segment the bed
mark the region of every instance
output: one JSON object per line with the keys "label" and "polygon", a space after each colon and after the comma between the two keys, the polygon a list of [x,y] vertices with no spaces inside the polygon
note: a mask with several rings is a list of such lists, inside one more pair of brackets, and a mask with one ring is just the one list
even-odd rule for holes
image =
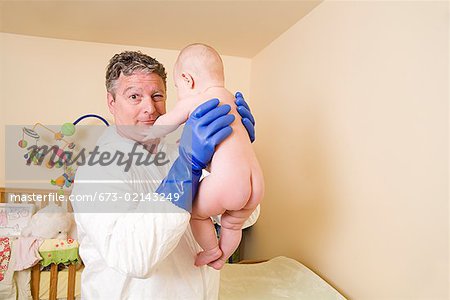
{"label": "bed", "polygon": [[226,264],[221,273],[220,296],[220,300],[243,299],[249,300],[252,299],[264,300],[279,299],[313,299],[330,300],[345,299],[342,295],[324,280],[317,275],[302,264],[295,260],[283,256],[279,256],[265,262],[255,263],[249,262],[234,264]]}

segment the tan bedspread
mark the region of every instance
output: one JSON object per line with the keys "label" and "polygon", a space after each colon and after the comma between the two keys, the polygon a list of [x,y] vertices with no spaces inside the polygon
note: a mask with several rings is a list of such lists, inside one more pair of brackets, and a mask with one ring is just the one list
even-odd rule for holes
{"label": "tan bedspread", "polygon": [[243,299],[247,300],[254,299],[262,300],[277,299],[300,299],[327,300],[346,299],[334,289],[334,288],[316,274],[300,263],[295,260],[280,256],[272,259],[266,262],[255,264],[230,264],[225,266],[221,272],[220,300]]}

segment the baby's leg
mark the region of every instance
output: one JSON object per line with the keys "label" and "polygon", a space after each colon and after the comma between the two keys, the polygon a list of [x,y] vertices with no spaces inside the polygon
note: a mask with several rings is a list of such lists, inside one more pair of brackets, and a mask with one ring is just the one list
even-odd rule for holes
{"label": "baby's leg", "polygon": [[209,199],[201,196],[200,190],[201,190],[203,186],[203,190],[207,189],[208,183],[208,178],[205,178],[200,185],[199,193],[193,204],[193,207],[190,224],[195,238],[199,244],[203,251],[198,254],[195,261],[195,266],[202,266],[218,259],[222,254],[218,244],[215,228],[210,216],[222,213],[224,209],[220,206],[220,202],[209,197]]}
{"label": "baby's leg", "polygon": [[[210,170],[211,174],[204,179],[200,185],[197,198],[194,204],[194,212],[201,217],[194,217],[194,220],[201,219],[205,219],[211,216],[221,214],[228,210],[222,217],[220,245],[224,247],[224,249],[217,249],[217,240],[212,238],[212,233],[203,232],[195,236],[197,241],[205,251],[197,256],[197,263],[202,263],[208,260],[207,264],[217,269],[221,268],[226,260],[234,251],[238,247],[241,237],[241,229],[243,224],[254,210],[259,202],[261,193],[256,191],[263,191],[260,187],[262,178],[260,170],[251,148],[246,148],[244,142],[240,141],[239,136],[235,135],[225,141],[216,151],[213,157]],[[210,260],[212,255],[208,254],[208,252],[215,254],[220,253],[220,263],[210,264],[218,259]],[[248,136],[245,134],[245,142],[248,142]],[[209,259],[202,259],[207,255]],[[194,229],[199,232],[199,228]],[[204,238],[207,234],[208,239]],[[213,239],[215,248],[212,244]],[[221,250],[223,253],[216,251]],[[201,234],[205,234],[202,238]]]}
{"label": "baby's leg", "polygon": [[[242,229],[231,229],[223,226],[223,222],[221,225],[220,234],[219,246],[221,251],[221,255],[214,261],[210,262],[208,265],[213,268],[219,270],[222,268],[228,259],[234,252],[238,247],[240,243],[242,236]],[[223,221],[226,217],[227,211],[222,216],[221,220]],[[240,227],[246,221],[244,220]]]}
{"label": "baby's leg", "polygon": [[262,182],[259,177],[252,174],[252,193],[246,205],[241,210],[235,211],[228,210],[223,213],[221,219],[221,232],[219,244],[222,254],[217,260],[208,264],[210,266],[218,270],[222,268],[228,258],[232,255],[239,245],[242,235],[242,227],[244,223],[250,216],[260,202],[263,195],[263,186],[261,186]]}
{"label": "baby's leg", "polygon": [[195,218],[192,215],[191,219],[190,224],[195,238],[203,250],[202,252],[198,253],[194,264],[197,266],[201,266],[209,263],[218,259],[222,254],[222,252],[219,247],[217,239],[214,225],[209,217],[205,219]]}
{"label": "baby's leg", "polygon": [[[218,160],[215,155],[213,159],[212,170],[211,174],[201,181],[197,197],[193,204],[193,209],[191,219],[191,227],[196,240],[204,251],[200,252],[197,256],[195,263],[198,266],[211,263],[223,255],[218,243],[215,230],[210,217],[221,214],[227,209],[234,210],[239,210],[246,205],[247,201],[250,196],[251,183],[250,182],[250,171],[247,165],[241,163],[230,164],[240,166],[234,169],[229,168],[230,163],[225,163],[225,160]],[[237,246],[241,238],[237,237]]]}

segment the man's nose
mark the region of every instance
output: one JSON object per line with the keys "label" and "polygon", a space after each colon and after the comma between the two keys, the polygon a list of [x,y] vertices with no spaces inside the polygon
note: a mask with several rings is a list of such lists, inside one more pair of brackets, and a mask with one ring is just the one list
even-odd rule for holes
{"label": "man's nose", "polygon": [[143,109],[144,113],[151,115],[152,114],[156,111],[154,103],[151,99],[145,99],[143,102]]}

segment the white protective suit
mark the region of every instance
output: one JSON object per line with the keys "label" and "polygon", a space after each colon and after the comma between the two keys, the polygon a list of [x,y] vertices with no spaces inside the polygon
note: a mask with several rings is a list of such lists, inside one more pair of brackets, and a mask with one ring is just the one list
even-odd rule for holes
{"label": "white protective suit", "polygon": [[[72,196],[95,195],[99,199],[101,193],[116,193],[123,198],[113,203],[102,203],[89,206],[84,202],[72,198],[80,246],[79,252],[85,266],[82,276],[82,299],[218,299],[220,272],[206,266],[194,267],[195,256],[201,249],[194,238],[189,225],[190,214],[169,201],[157,202],[157,212],[143,212],[156,203],[125,201],[123,197],[128,193],[135,193],[128,200],[140,193],[146,194],[154,192],[170,167],[177,155],[178,151],[171,151],[170,158],[171,163],[163,166],[133,166],[126,173],[123,167],[116,163],[105,166],[97,164],[89,166],[80,166],[77,171]],[[118,135],[115,128],[110,126],[98,140],[99,152],[106,151],[113,153],[117,151],[129,153],[135,143]],[[253,225],[259,214],[259,206],[247,222],[246,227]],[[168,147],[161,145],[160,149],[167,151]],[[102,199],[106,199],[109,195],[103,194]]]}

